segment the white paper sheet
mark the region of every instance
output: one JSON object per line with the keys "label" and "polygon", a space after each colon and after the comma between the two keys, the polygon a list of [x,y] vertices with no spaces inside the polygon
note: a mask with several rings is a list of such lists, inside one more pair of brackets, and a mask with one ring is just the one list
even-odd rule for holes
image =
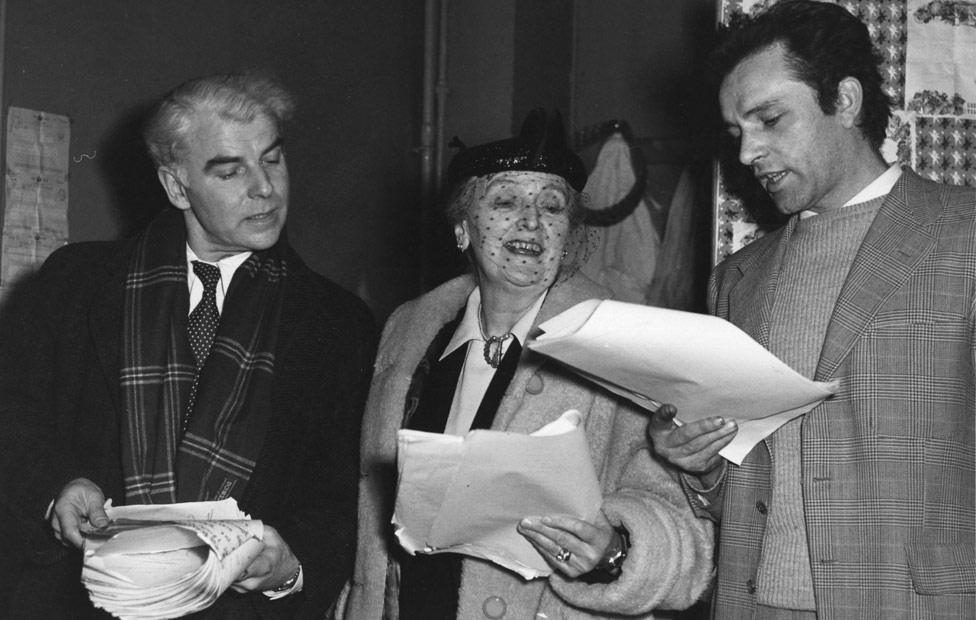
{"label": "white paper sheet", "polygon": [[596,516],[602,503],[602,496],[578,412],[571,409],[555,421],[530,435],[476,429],[463,437],[408,430],[398,431],[398,489],[393,521],[400,544],[411,554],[453,552],[487,559],[530,579],[549,575],[552,569],[524,537],[516,531],[516,525],[523,517],[565,513],[590,521]]}
{"label": "white paper sheet", "polygon": [[717,415],[738,421],[739,429],[736,438],[720,454],[738,465],[755,445],[787,421],[807,412],[835,391],[836,384],[810,381],[794,371],[733,324],[713,316],[607,300],[590,300],[576,305],[539,326],[545,333],[527,344],[530,349],[554,358],[608,389],[653,412],[664,402],[677,406],[679,424]]}

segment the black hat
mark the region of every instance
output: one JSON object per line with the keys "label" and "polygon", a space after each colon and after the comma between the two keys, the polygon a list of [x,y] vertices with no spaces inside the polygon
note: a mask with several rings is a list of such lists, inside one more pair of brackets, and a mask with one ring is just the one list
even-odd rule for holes
{"label": "black hat", "polygon": [[447,181],[452,186],[469,178],[504,171],[530,171],[548,173],[561,176],[577,191],[583,191],[587,178],[585,168],[580,158],[567,146],[561,115],[557,111],[549,115],[544,108],[537,108],[530,112],[523,123],[520,134],[516,137],[488,143],[461,150],[452,159],[447,169]]}

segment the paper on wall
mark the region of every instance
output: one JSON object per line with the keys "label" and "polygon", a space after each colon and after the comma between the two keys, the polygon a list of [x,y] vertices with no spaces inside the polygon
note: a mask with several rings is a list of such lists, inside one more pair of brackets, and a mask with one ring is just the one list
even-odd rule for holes
{"label": "paper on wall", "polygon": [[70,124],[66,116],[11,106],[7,113],[6,142],[5,197],[2,236],[0,242],[0,287],[7,289],[20,278],[35,271],[50,253],[68,241],[68,179]]}

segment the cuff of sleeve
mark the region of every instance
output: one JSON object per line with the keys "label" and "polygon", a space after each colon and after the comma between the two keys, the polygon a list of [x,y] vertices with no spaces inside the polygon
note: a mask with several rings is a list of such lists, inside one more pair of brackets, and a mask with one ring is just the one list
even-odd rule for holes
{"label": "cuff of sleeve", "polygon": [[728,468],[727,462],[723,460],[721,467],[723,467],[715,482],[707,488],[702,488],[703,486],[698,476],[694,476],[683,472],[680,474],[683,485],[689,493],[689,499],[698,504],[702,509],[710,509],[715,502],[723,486],[727,474]]}
{"label": "cuff of sleeve", "polygon": [[262,593],[271,600],[276,600],[293,594],[299,592],[303,589],[304,582],[303,575],[303,569],[300,563],[298,570],[287,580],[280,586],[272,590],[265,590]]}

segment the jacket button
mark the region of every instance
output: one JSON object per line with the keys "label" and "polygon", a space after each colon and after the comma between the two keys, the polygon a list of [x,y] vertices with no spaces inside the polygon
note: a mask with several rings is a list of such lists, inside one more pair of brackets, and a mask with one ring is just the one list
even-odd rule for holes
{"label": "jacket button", "polygon": [[757,501],[756,504],[756,508],[759,513],[763,515],[766,515],[768,511],[767,507],[765,503],[761,501]]}
{"label": "jacket button", "polygon": [[503,618],[507,610],[507,605],[504,599],[498,596],[490,596],[483,601],[483,612],[486,617],[496,619]]}
{"label": "jacket button", "polygon": [[753,579],[749,579],[746,583],[747,589],[750,594],[755,594],[756,590],[756,585],[754,580]]}
{"label": "jacket button", "polygon": [[528,381],[525,389],[527,393],[532,395],[536,395],[542,392],[544,385],[543,379],[538,374],[534,374]]}

